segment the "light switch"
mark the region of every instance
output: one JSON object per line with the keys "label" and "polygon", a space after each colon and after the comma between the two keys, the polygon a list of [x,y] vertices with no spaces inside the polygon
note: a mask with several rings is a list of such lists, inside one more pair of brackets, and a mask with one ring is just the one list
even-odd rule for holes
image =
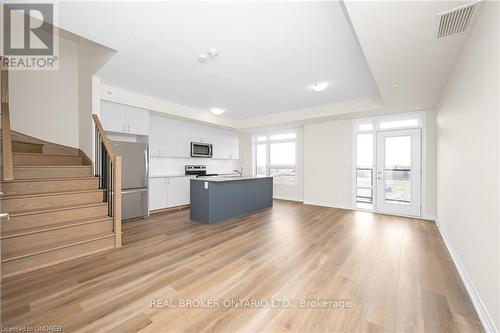
{"label": "light switch", "polygon": [[208,183],[206,180],[204,183],[204,189],[208,189]]}

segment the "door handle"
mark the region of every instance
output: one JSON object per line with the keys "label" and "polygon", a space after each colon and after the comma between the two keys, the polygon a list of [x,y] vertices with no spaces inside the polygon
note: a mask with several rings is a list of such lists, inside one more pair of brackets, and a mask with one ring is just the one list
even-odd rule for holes
{"label": "door handle", "polygon": [[5,220],[10,220],[10,216],[9,213],[0,213],[0,220],[7,219]]}
{"label": "door handle", "polygon": [[378,180],[384,180],[384,178],[382,177],[377,177]]}

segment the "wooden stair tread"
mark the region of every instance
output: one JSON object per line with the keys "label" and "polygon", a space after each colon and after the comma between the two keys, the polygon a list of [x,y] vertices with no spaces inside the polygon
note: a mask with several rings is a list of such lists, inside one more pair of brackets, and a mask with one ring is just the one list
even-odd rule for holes
{"label": "wooden stair tread", "polygon": [[34,145],[43,146],[45,145],[41,143],[31,142],[23,141],[12,139],[11,142],[27,144]]}
{"label": "wooden stair tread", "polygon": [[0,153],[0,161],[11,157],[10,164],[13,168],[13,179],[0,182],[1,191],[5,193],[0,199],[1,210],[9,213],[11,217],[10,223],[4,222],[4,228],[0,232],[2,243],[2,277],[13,276],[84,256],[108,250],[120,245],[115,238],[121,234],[121,225],[115,225],[113,217],[108,216],[109,206],[104,200],[104,189],[99,189],[100,179],[94,175],[92,161],[79,149],[48,142],[13,132],[17,135],[12,137],[12,157]]}
{"label": "wooden stair tread", "polygon": [[23,250],[12,254],[3,258],[1,262],[3,263],[23,258],[56,250],[90,242],[102,239],[114,237],[114,232],[108,232],[104,233],[95,234],[90,236],[78,237],[72,238],[67,240],[59,241],[56,246],[43,246],[36,248],[32,248]]}
{"label": "wooden stair tread", "polygon": [[93,193],[103,192],[102,191],[104,190],[100,189],[96,189],[92,190],[85,190],[69,191],[59,192],[37,193],[33,194],[11,195],[7,195],[1,198],[0,197],[1,200],[16,199],[28,198],[45,197],[76,194]]}
{"label": "wooden stair tread", "polygon": [[40,226],[15,230],[7,232],[3,232],[0,239],[4,239],[33,234],[53,230],[80,225],[82,225],[96,222],[112,220],[114,218],[109,216],[105,215],[104,216],[87,218],[83,219],[73,220],[62,222],[50,224]]}
{"label": "wooden stair tread", "polygon": [[34,215],[44,213],[54,212],[58,211],[75,209],[87,207],[102,206],[107,206],[107,202],[100,202],[98,203],[94,203],[79,205],[73,205],[57,207],[58,208],[43,209],[29,210],[18,212],[9,213],[11,217],[30,215]]}
{"label": "wooden stair tread", "polygon": [[38,165],[36,166],[14,166],[14,169],[19,168],[33,169],[42,168],[92,168],[92,166],[90,165]]}
{"label": "wooden stair tread", "polygon": [[0,181],[0,185],[2,183],[11,183],[30,182],[44,182],[51,181],[55,182],[60,181],[83,180],[93,180],[97,178],[99,178],[95,176],[88,176],[84,177],[77,177],[57,178],[44,178],[24,179],[4,180]]}
{"label": "wooden stair tread", "polygon": [[23,152],[13,152],[13,155],[17,155],[34,156],[48,156],[67,157],[79,157],[76,155],[56,154],[52,153],[41,153]]}

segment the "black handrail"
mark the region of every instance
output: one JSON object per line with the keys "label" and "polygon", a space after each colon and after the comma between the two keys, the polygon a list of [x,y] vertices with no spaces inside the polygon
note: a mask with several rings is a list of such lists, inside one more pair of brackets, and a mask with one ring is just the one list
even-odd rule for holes
{"label": "black handrail", "polygon": [[99,178],[99,189],[103,189],[103,202],[106,202],[108,205],[108,215],[113,216],[114,197],[113,194],[113,160],[106,150],[101,136],[97,126],[95,126],[95,158],[96,156],[94,175]]}

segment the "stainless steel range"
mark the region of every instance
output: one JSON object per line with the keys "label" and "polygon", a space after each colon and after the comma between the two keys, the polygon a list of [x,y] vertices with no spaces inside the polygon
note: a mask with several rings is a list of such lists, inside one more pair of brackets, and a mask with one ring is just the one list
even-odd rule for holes
{"label": "stainless steel range", "polygon": [[185,168],[185,175],[196,175],[197,177],[210,176],[218,176],[218,174],[207,174],[206,169],[206,165],[186,165]]}

